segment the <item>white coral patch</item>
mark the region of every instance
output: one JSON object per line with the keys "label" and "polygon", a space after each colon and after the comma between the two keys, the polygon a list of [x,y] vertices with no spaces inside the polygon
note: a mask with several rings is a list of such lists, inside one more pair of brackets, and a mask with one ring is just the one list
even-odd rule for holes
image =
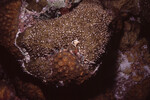
{"label": "white coral patch", "polygon": [[130,69],[131,65],[133,62],[129,62],[128,58],[126,57],[128,56],[121,53],[121,62],[119,68],[119,70],[123,72],[124,70],[129,69]]}
{"label": "white coral patch", "polygon": [[66,6],[66,4],[65,0],[47,0],[48,3],[50,7],[52,7],[61,8]]}
{"label": "white coral patch", "polygon": [[150,70],[149,66],[144,66],[144,68],[150,75]]}

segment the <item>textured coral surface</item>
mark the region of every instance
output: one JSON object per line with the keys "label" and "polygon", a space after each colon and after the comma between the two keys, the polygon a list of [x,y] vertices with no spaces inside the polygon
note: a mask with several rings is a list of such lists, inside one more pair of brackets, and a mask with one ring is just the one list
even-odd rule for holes
{"label": "textured coral surface", "polygon": [[[98,58],[99,56],[105,52],[105,47],[109,39],[110,35],[108,31],[108,26],[112,19],[112,16],[100,6],[100,5],[93,1],[94,2],[89,3],[90,0],[88,1],[84,0],[72,11],[58,18],[53,19],[49,20],[38,20],[33,27],[28,28],[25,32],[21,33],[19,33],[19,37],[17,37],[17,46],[21,51],[25,57],[23,60],[23,66],[28,73],[35,76],[40,78],[44,81],[57,81],[62,83],[69,79],[72,80],[72,79],[76,80],[81,79],[82,76],[86,76],[83,80],[87,80],[87,76],[91,76],[97,70],[97,66],[92,66]],[[76,61],[71,59],[67,60],[68,65],[71,64],[73,65],[70,65],[75,67],[69,67],[72,69],[68,70],[68,69],[69,68],[64,66],[66,65],[62,65],[64,62],[64,60],[58,62],[59,67],[58,65],[54,63],[55,55],[57,55],[62,54],[59,52],[62,52],[66,51],[73,56],[76,57]],[[64,74],[67,73],[61,69],[67,68],[65,69],[69,71],[70,74],[66,75]],[[78,69],[75,73],[77,67],[79,67],[79,70]],[[73,70],[72,75],[71,74],[71,70]]]}
{"label": "textured coral surface", "polygon": [[[10,50],[14,56],[20,56],[17,48],[16,48],[14,44],[15,38],[17,36],[15,36],[18,30],[18,24],[19,20],[18,22],[19,14],[20,10],[21,2],[20,0],[15,1],[15,0],[10,1],[12,2],[0,3],[0,35],[1,39],[0,40],[0,44],[7,48],[8,48],[9,52]],[[18,53],[16,53],[17,51]]]}

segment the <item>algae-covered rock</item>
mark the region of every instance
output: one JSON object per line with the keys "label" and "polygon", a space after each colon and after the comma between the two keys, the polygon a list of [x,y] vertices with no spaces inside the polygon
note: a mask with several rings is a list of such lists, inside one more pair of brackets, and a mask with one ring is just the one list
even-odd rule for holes
{"label": "algae-covered rock", "polygon": [[140,10],[140,8],[139,4],[140,0],[100,0],[105,8],[106,8],[110,9],[114,11],[118,14],[117,12],[129,12],[136,15],[139,14]]}
{"label": "algae-covered rock", "polygon": [[134,45],[137,40],[139,36],[140,30],[140,24],[136,21],[128,20],[130,21],[125,21],[124,24],[124,34],[121,41],[120,45],[120,49],[122,50],[126,50]]}
{"label": "algae-covered rock", "polygon": [[71,81],[74,81],[80,83],[92,76],[98,68],[100,63],[98,64],[95,63],[98,59],[105,51],[105,47],[110,37],[110,33],[108,31],[108,26],[112,19],[112,17],[107,11],[103,10],[101,6],[98,1],[90,0],[83,0],[78,7],[73,10],[73,11],[62,16],[51,20],[38,20],[36,24],[32,27],[28,28],[24,33],[18,33],[17,41],[16,45],[20,50],[25,57],[24,59],[21,59],[24,70],[30,74],[41,79],[45,82],[50,82],[61,83],[62,85]]}

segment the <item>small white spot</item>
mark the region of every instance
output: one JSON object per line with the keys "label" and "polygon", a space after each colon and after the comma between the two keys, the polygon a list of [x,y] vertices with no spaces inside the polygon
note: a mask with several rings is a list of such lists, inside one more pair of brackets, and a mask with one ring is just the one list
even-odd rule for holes
{"label": "small white spot", "polygon": [[150,75],[150,68],[148,66],[144,66],[144,68]]}
{"label": "small white spot", "polygon": [[76,39],[72,41],[72,43],[75,47],[80,43],[78,39]]}
{"label": "small white spot", "polygon": [[64,82],[63,81],[59,81],[60,82],[56,85],[57,89],[59,86],[64,86]]}
{"label": "small white spot", "polygon": [[148,48],[147,45],[144,45],[143,48],[146,49]]}
{"label": "small white spot", "polygon": [[120,64],[119,70],[123,72],[125,70],[130,68],[132,63],[134,62],[129,62],[127,56],[121,53],[121,58],[122,60]]}
{"label": "small white spot", "polygon": [[38,1],[40,0],[36,0],[36,3],[40,2]]}

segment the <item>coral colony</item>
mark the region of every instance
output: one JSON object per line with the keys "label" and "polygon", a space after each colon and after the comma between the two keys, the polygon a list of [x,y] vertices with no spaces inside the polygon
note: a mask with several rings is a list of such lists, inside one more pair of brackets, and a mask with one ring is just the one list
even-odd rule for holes
{"label": "coral colony", "polygon": [[[97,56],[104,53],[105,47],[109,39],[110,34],[108,31],[108,26],[112,19],[112,16],[100,6],[93,1],[93,3],[87,3],[86,0],[83,0],[79,5],[70,12],[59,17],[54,19],[46,19],[48,20],[41,19],[34,19],[32,15],[38,16],[38,14],[33,12],[28,11],[24,6],[22,12],[20,16],[21,24],[27,24],[26,27],[20,27],[19,31],[16,37],[16,45],[22,53],[24,55],[24,59],[20,60],[25,71],[30,74],[41,79],[45,82],[63,83],[68,83],[74,81],[79,84],[83,82],[93,75],[97,70],[100,64],[100,63],[96,65],[95,62],[100,56]],[[53,1],[47,1],[50,2],[55,2]],[[59,0],[62,2],[64,1]]]}

